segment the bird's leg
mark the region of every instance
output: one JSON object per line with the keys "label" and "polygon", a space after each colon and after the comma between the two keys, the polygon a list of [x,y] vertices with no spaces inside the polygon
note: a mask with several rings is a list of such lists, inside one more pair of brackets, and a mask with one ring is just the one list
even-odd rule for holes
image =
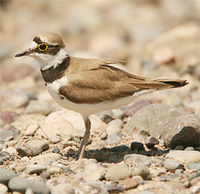
{"label": "bird's leg", "polygon": [[91,122],[90,121],[88,117],[83,117],[85,125],[86,130],[85,131],[81,144],[79,149],[73,157],[74,158],[75,158],[79,156],[79,160],[83,158],[84,156],[85,149],[89,139],[90,135]]}
{"label": "bird's leg", "polygon": [[84,120],[86,129],[84,135],[80,148],[81,153],[80,151],[80,153],[79,160],[83,158],[84,156],[85,149],[89,139],[90,135],[91,122],[90,121],[88,117],[84,118]]}

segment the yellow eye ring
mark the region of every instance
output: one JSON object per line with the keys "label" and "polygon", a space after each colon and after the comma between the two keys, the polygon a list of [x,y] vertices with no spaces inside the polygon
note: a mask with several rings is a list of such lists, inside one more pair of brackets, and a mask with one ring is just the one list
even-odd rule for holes
{"label": "yellow eye ring", "polygon": [[46,43],[42,43],[38,45],[38,49],[41,51],[46,51],[48,49],[48,45]]}

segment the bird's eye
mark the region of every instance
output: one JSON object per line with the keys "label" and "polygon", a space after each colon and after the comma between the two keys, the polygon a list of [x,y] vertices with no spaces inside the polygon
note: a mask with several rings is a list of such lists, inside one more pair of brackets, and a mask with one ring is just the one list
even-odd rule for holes
{"label": "bird's eye", "polygon": [[38,49],[41,51],[46,51],[48,49],[48,45],[46,43],[42,43],[38,45]]}

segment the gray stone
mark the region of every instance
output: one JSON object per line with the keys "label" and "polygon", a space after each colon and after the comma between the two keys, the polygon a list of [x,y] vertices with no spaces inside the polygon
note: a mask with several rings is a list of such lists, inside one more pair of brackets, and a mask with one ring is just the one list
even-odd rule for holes
{"label": "gray stone", "polygon": [[195,150],[194,147],[187,147],[186,146],[185,151],[191,151]]}
{"label": "gray stone", "polygon": [[12,139],[14,139],[18,136],[19,132],[18,130],[12,128],[8,130],[8,129],[3,128],[0,132],[0,142],[8,141]]}
{"label": "gray stone", "polygon": [[14,172],[6,169],[0,168],[0,183],[7,185],[10,179],[12,179],[12,178],[17,176]]}
{"label": "gray stone", "polygon": [[188,115],[185,115],[174,118],[169,120],[162,128],[162,133],[161,137],[164,141],[165,145],[171,148],[175,148],[176,146],[181,145],[185,147],[190,146],[199,146],[200,144],[200,114],[192,114]]}
{"label": "gray stone", "polygon": [[132,154],[128,155],[125,155],[124,157],[124,161],[129,167],[133,167],[138,165],[138,164],[142,163],[148,166],[150,166],[153,162],[153,160],[149,157],[143,155],[137,154]]}
{"label": "gray stone", "polygon": [[112,166],[109,167],[105,175],[106,180],[112,180],[110,181],[119,180],[123,180],[131,176],[131,172],[126,164],[122,162],[123,163],[116,164]]}
{"label": "gray stone", "polygon": [[42,151],[48,150],[49,149],[49,145],[47,141],[43,140],[32,140],[28,143],[27,147],[28,146],[32,148],[38,148],[42,149]]}
{"label": "gray stone", "polygon": [[161,129],[162,125],[168,121],[173,118],[181,115],[182,113],[176,108],[172,107],[168,105],[162,104],[152,104],[142,108],[135,113],[128,122],[124,129],[124,132],[128,133],[126,134],[131,134],[133,131],[133,129],[136,129],[138,133],[146,135],[150,135],[156,138],[158,138],[161,134]]}
{"label": "gray stone", "polygon": [[200,171],[198,172],[196,172],[191,175],[188,179],[188,181],[190,181],[197,177],[200,177]]}
{"label": "gray stone", "polygon": [[23,146],[17,146],[16,148],[18,153],[23,157],[24,156],[34,156],[39,155],[39,152],[40,154],[43,150],[42,149],[37,147]]}
{"label": "gray stone", "polygon": [[141,163],[142,164],[139,164],[135,167],[134,168],[132,171],[132,177],[136,176],[140,176],[144,178],[148,176],[150,174],[150,170],[149,169],[145,164]]}
{"label": "gray stone", "polygon": [[145,145],[150,149],[156,145],[160,144],[159,143],[159,142],[156,138],[149,136],[151,137],[146,137],[145,140]]}
{"label": "gray stone", "polygon": [[29,136],[30,135],[34,135],[37,130],[39,129],[39,125],[37,124],[32,124],[30,125],[26,128],[25,135]]}
{"label": "gray stone", "polygon": [[199,163],[200,161],[200,152],[196,151],[173,151],[169,153],[164,157],[167,159],[169,159],[177,161],[184,164],[195,163]]}
{"label": "gray stone", "polygon": [[15,177],[10,180],[8,185],[10,190],[13,191],[25,192],[27,188],[33,189],[31,190],[35,193],[33,194],[50,194],[50,190],[47,185],[41,182],[34,180],[17,177]]}
{"label": "gray stone", "polygon": [[200,163],[191,163],[189,164],[188,165],[188,169],[192,169],[196,171],[200,170]]}
{"label": "gray stone", "polygon": [[121,139],[118,135],[114,134],[110,134],[107,139],[105,143],[108,144],[118,144],[121,140]]}
{"label": "gray stone", "polygon": [[176,161],[170,160],[169,161],[168,159],[164,161],[164,167],[168,170],[172,172],[175,172],[176,169],[184,169],[184,165]]}
{"label": "gray stone", "polygon": [[50,114],[52,110],[51,109],[50,105],[48,103],[40,101],[30,101],[27,107],[26,108],[25,112],[28,114],[32,114],[34,113],[46,115]]}
{"label": "gray stone", "polygon": [[30,174],[35,173],[40,173],[48,169],[47,168],[45,165],[28,165],[26,168],[26,172]]}

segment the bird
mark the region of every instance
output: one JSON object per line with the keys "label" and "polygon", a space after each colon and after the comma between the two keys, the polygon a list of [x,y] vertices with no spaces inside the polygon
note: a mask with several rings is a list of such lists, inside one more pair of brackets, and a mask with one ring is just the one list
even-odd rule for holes
{"label": "bird", "polygon": [[45,84],[45,86],[52,97],[60,106],[70,110],[72,110],[81,114],[85,124],[85,131],[79,150],[76,152],[75,157],[80,160],[84,157],[84,153],[90,136],[91,123],[89,117],[90,115],[101,111],[119,108],[127,105],[131,103],[139,96],[153,91],[174,88],[181,87],[188,84],[188,80],[176,79],[159,79],[143,77],[134,75],[114,66],[117,64],[123,64],[126,62],[115,59],[99,59],[81,58],[70,56],[65,49],[65,45],[60,35],[48,32],[47,33],[43,33],[34,37],[29,48],[15,55],[15,57],[29,56],[37,60],[39,64],[41,73]]}

